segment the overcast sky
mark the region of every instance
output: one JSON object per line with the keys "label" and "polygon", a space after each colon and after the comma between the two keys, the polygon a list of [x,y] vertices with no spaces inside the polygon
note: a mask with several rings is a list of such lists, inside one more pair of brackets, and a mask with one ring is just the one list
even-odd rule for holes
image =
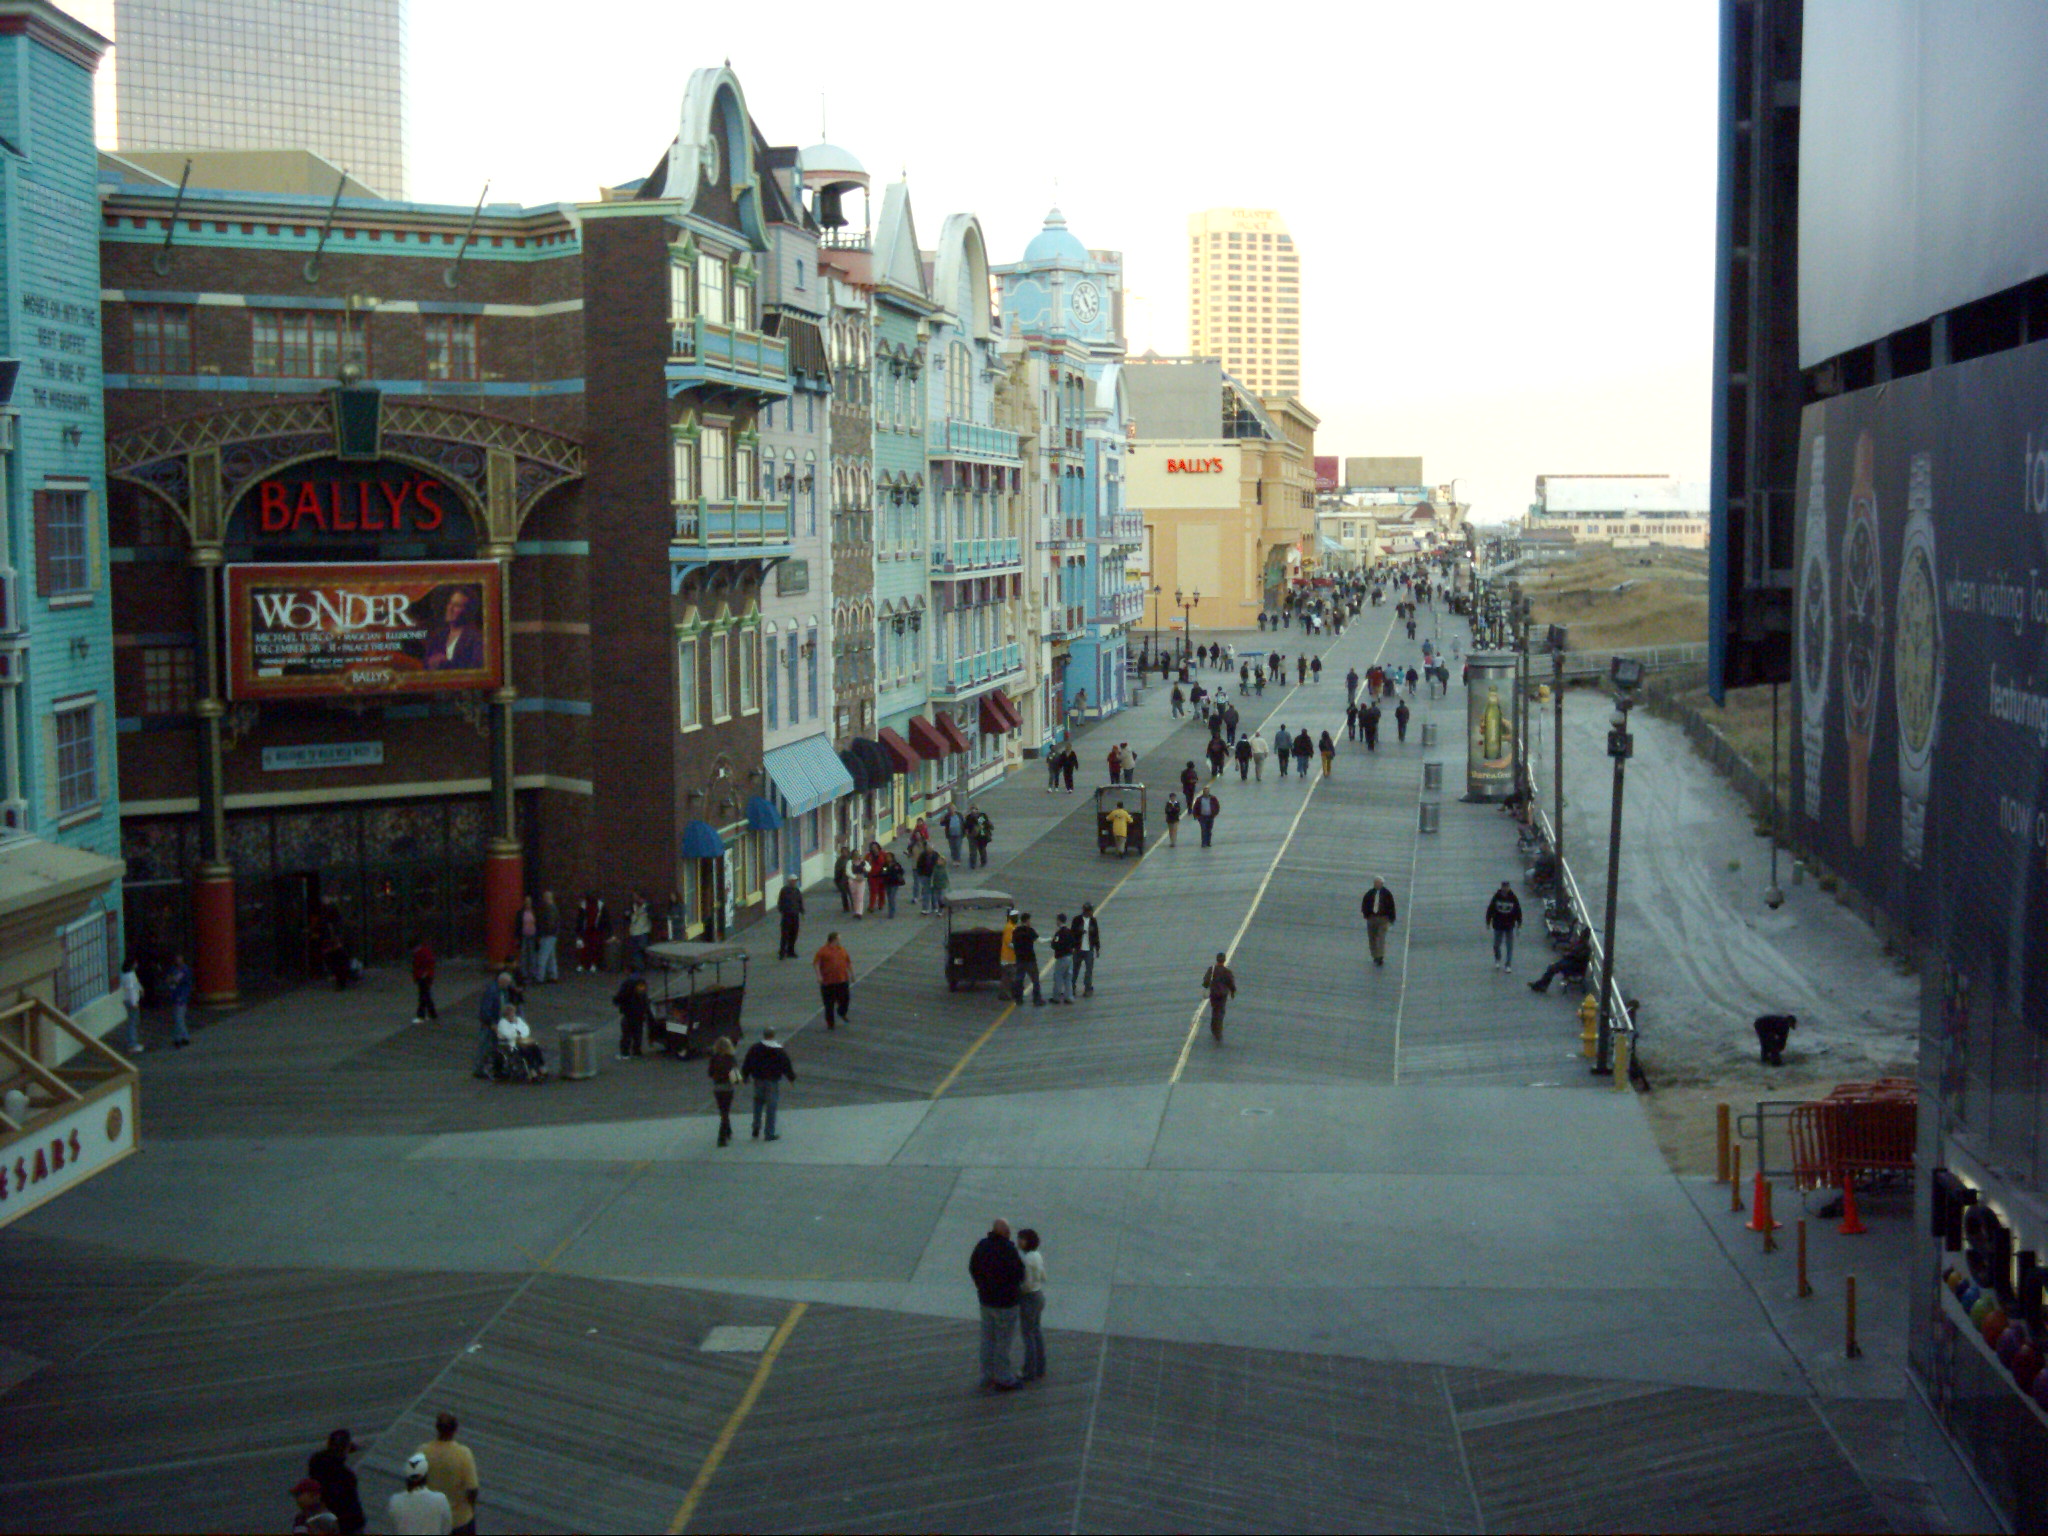
{"label": "overcast sky", "polygon": [[[1708,455],[1717,7],[1711,0],[1383,3],[1293,9],[1108,3],[1075,10],[960,9],[891,25],[882,11],[802,0],[724,7],[585,0],[572,10],[509,0],[483,10],[457,0],[410,0],[411,195],[468,205],[488,179],[492,201],[574,201],[650,170],[674,133],[690,71],[729,58],[771,143],[812,143],[824,127],[883,183],[907,172],[923,240],[954,210],[979,214],[995,261],[1015,259],[1055,199],[1084,243],[1126,252],[1132,349],[1175,353],[1186,346],[1186,215],[1212,205],[1273,207],[1287,220],[1303,256],[1304,403],[1321,417],[1320,453],[1423,455],[1432,482],[1454,478],[1481,520],[1520,515],[1541,472],[1666,472],[1703,480]],[[71,0],[80,19],[111,33],[112,0]],[[100,139],[114,143],[111,70],[101,80]]]}

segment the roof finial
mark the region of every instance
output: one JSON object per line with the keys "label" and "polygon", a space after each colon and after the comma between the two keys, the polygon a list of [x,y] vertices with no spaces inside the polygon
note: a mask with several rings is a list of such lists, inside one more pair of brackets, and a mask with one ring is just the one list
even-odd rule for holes
{"label": "roof finial", "polygon": [[826,93],[820,92],[821,130],[820,138],[821,142],[829,142],[829,124],[827,98]]}

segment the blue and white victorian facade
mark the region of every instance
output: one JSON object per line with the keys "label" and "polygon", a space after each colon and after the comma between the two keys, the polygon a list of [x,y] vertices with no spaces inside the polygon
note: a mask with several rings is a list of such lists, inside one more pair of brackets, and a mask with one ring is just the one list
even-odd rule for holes
{"label": "blue and white victorian facade", "polygon": [[1021,756],[1023,717],[1012,694],[1025,680],[1023,512],[1025,489],[1019,434],[997,423],[999,385],[1007,382],[1008,368],[994,322],[989,265],[979,221],[967,213],[947,218],[931,261],[926,486],[931,642],[929,697],[934,728],[947,740],[965,739],[970,745],[932,763],[934,801],[964,796],[997,778]]}
{"label": "blue and white victorian facade", "polygon": [[1121,380],[1121,263],[1113,254],[1093,254],[1071,233],[1055,208],[1019,262],[996,269],[1001,282],[1003,328],[1039,401],[1041,421],[1037,442],[1037,552],[1045,562],[1031,574],[1041,593],[1041,667],[1051,694],[1031,724],[1039,745],[1059,738],[1068,717],[1099,718],[1127,704],[1127,632],[1140,613],[1142,591],[1127,569],[1142,540],[1142,519],[1123,502],[1123,460],[1129,421]]}

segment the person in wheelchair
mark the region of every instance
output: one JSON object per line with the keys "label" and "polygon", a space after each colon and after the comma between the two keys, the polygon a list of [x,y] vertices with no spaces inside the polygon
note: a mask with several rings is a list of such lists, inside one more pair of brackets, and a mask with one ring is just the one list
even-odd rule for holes
{"label": "person in wheelchair", "polygon": [[1590,964],[1592,945],[1590,929],[1582,923],[1569,946],[1537,979],[1529,983],[1531,991],[1547,993],[1551,980],[1560,975],[1572,980],[1583,980]]}
{"label": "person in wheelchair", "polygon": [[541,1046],[533,1040],[529,1024],[519,1015],[516,1004],[508,1001],[504,1004],[501,1018],[497,1026],[497,1045],[492,1064],[492,1074],[498,1081],[522,1081],[538,1083],[546,1076],[545,1054]]}

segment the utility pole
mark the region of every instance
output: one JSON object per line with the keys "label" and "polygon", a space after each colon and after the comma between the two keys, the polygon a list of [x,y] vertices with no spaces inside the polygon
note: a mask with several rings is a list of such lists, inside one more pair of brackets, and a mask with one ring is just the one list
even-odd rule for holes
{"label": "utility pole", "polygon": [[1633,707],[1633,690],[1640,684],[1644,668],[1639,660],[1616,656],[1609,669],[1615,686],[1615,711],[1611,717],[1606,750],[1614,763],[1601,976],[1594,1075],[1611,1076],[1613,1071],[1612,1038],[1614,996],[1617,988],[1615,958],[1618,880],[1626,763],[1633,754],[1633,738],[1628,729],[1628,711]]}
{"label": "utility pole", "polygon": [[1547,634],[1552,659],[1554,719],[1554,755],[1553,816],[1554,852],[1561,868],[1565,855],[1565,837],[1563,817],[1564,737],[1564,677],[1567,630],[1562,626],[1550,625]]}

